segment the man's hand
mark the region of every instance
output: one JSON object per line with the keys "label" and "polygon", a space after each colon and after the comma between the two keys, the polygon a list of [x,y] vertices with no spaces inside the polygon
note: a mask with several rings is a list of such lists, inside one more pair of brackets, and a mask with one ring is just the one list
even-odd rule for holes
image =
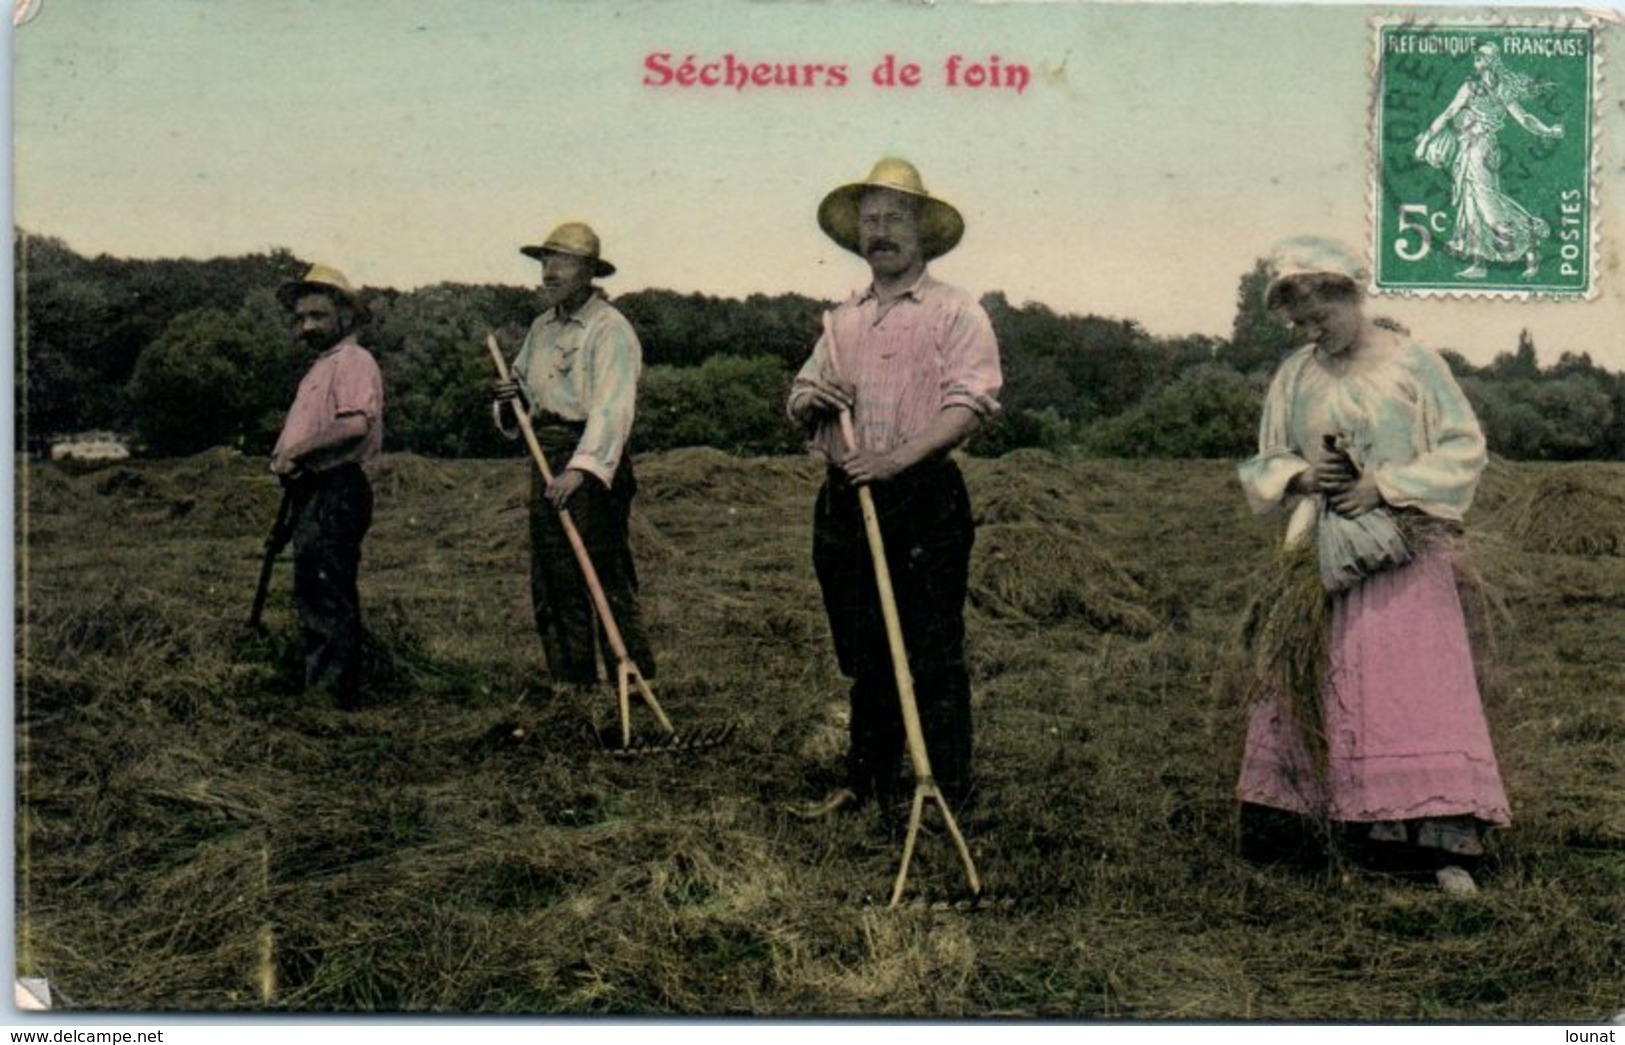
{"label": "man's hand", "polygon": [[292,455],[284,450],[275,454],[271,459],[269,469],[273,475],[283,478],[292,478],[299,471],[299,465]]}
{"label": "man's hand", "polygon": [[500,378],[494,380],[492,386],[492,395],[494,403],[499,406],[513,407],[517,400],[523,402],[523,394],[518,378],[511,377],[505,380]]}
{"label": "man's hand", "polygon": [[545,497],[556,510],[563,510],[572,494],[579,488],[586,477],[586,473],[576,468],[567,468],[550,482],[545,491]]}
{"label": "man's hand", "polygon": [[840,462],[840,467],[851,481],[859,485],[888,481],[907,469],[907,464],[896,456],[896,452],[880,453],[859,450],[853,452]]}
{"label": "man's hand", "polygon": [[797,412],[804,414],[811,412],[835,413],[853,409],[855,402],[855,386],[838,378],[826,378],[815,376],[797,381],[797,390],[800,395]]}

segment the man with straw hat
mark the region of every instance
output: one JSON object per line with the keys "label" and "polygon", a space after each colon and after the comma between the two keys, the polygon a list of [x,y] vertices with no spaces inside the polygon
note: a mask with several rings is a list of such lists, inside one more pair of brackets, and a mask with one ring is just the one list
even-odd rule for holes
{"label": "man with straw hat", "polygon": [[[819,811],[897,796],[905,728],[856,489],[869,485],[880,521],[930,762],[945,798],[956,806],[966,799],[971,781],[972,730],[963,615],[974,530],[966,488],[950,453],[995,413],[1002,380],[997,344],[988,316],[971,294],[933,279],[926,264],[957,246],[965,227],[956,208],[928,192],[913,165],[890,157],[877,163],[866,180],[841,186],[825,196],[817,212],[820,226],[838,245],[867,261],[873,280],[828,316],[825,332],[793,383],[787,408],[829,467],[814,510],[814,560],[841,669],[852,681],[847,786],[831,794]],[[848,453],[836,421],[843,410],[850,412],[857,448]]]}
{"label": "man with straw hat", "polygon": [[302,379],[271,457],[270,470],[283,481],[297,510],[292,523],[296,599],[305,652],[306,691],[330,694],[342,707],[355,707],[359,700],[362,631],[357,581],[362,542],[372,520],[373,494],[364,468],[380,455],[383,433],[383,383],[377,363],[355,336],[368,311],[342,272],[317,263],[305,275],[278,288],[278,300],[293,314],[295,337],[318,355]]}
{"label": "man with straw hat", "polygon": [[607,642],[599,636],[589,592],[558,515],[567,506],[598,576],[631,658],[644,678],[654,677],[655,665],[636,598],[637,579],[629,542],[630,511],[636,485],[627,448],[642,362],[641,346],[632,326],[592,282],[617,271],[601,254],[599,237],[587,223],[567,222],[556,227],[541,244],[522,247],[520,252],[541,262],[541,314],[535,319],[513,364],[511,382],[498,382],[493,410],[499,429],[515,438],[513,409],[527,409],[554,480],[546,485],[533,468],[530,505],[531,587],[534,618],[552,679],[565,685],[595,686],[600,655],[613,678],[616,666]]}

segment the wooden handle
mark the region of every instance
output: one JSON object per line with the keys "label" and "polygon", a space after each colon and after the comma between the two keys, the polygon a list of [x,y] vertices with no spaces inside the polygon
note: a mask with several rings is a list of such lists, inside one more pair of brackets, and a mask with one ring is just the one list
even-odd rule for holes
{"label": "wooden handle", "polygon": [[[935,781],[924,739],[896,602],[872,490],[867,484],[858,485],[858,498],[870,548],[905,729],[905,735],[916,783],[904,848],[889,904],[893,908],[901,902],[920,829],[924,803],[928,798],[936,801],[965,870],[972,896],[981,894],[981,882],[973,857],[952,812]],[[843,442],[849,454],[858,448],[850,411],[842,408],[837,415]],[[839,365],[832,320],[828,312],[823,314],[824,333],[832,371],[838,376]]]}
{"label": "wooden handle", "polygon": [[[603,588],[578,531],[567,509],[561,506],[558,510],[561,523],[577,559],[612,651],[619,662],[628,662],[630,658],[623,638],[614,620]],[[535,433],[528,411],[516,404],[514,412],[530,452],[545,482],[551,484],[554,478]],[[513,379],[494,335],[488,335],[486,344],[500,378],[505,381]]]}
{"label": "wooden handle", "polygon": [[[866,484],[858,486],[858,496],[874,567],[877,587],[901,705],[909,754],[917,778],[930,780],[933,776],[917,707],[908,659],[872,490]],[[850,411],[842,408],[837,416],[844,446],[850,454],[858,448]],[[823,315],[824,334],[832,372],[838,376],[839,363],[832,319],[826,311]]]}

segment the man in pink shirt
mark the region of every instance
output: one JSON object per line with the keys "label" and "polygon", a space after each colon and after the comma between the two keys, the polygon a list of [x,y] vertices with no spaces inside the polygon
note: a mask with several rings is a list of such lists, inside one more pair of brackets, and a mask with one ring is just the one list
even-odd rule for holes
{"label": "man in pink shirt", "polygon": [[[879,515],[928,751],[938,783],[950,804],[964,804],[971,785],[972,728],[963,618],[974,526],[963,478],[949,454],[997,412],[1001,375],[997,344],[988,316],[970,294],[931,278],[926,263],[957,246],[965,226],[957,209],[926,191],[916,168],[901,159],[882,159],[865,181],[838,187],[823,200],[817,216],[821,227],[837,244],[868,261],[873,282],[838,307],[792,387],[787,408],[829,467],[814,513],[814,561],[842,672],[853,679],[847,787],[832,793],[823,810],[872,799],[887,803],[900,792],[904,736],[901,711],[856,490],[869,484]],[[841,409],[852,414],[857,450],[846,452],[837,422]]]}
{"label": "man in pink shirt", "polygon": [[340,271],[315,264],[302,279],[286,284],[278,290],[278,300],[293,313],[295,337],[318,355],[301,381],[270,461],[270,470],[282,480],[294,500],[293,544],[296,600],[305,653],[306,691],[331,695],[343,707],[358,706],[362,633],[357,580],[362,541],[372,521],[373,496],[364,467],[378,457],[382,444],[383,387],[380,371],[372,355],[356,341],[356,330],[365,317],[365,307]]}

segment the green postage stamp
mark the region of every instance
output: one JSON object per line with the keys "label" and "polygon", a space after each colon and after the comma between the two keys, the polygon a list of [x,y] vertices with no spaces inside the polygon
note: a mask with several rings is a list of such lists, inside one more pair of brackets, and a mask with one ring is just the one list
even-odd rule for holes
{"label": "green postage stamp", "polygon": [[1377,293],[1584,299],[1592,294],[1595,268],[1594,133],[1598,61],[1596,26],[1583,22],[1431,23],[1385,20],[1375,23],[1375,96],[1373,108],[1373,288]]}

